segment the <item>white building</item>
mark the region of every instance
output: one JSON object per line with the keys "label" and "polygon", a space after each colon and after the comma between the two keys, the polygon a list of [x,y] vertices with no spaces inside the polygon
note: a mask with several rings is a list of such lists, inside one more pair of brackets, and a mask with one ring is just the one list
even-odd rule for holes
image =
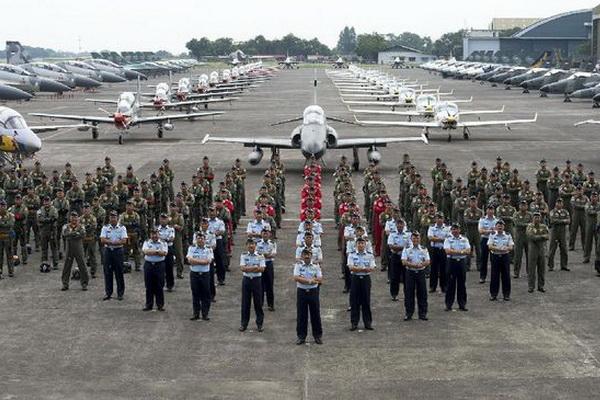
{"label": "white building", "polygon": [[435,59],[436,57],[432,55],[428,55],[416,49],[401,45],[397,45],[392,47],[378,53],[378,64],[392,65],[397,56],[402,62],[409,63],[414,63],[419,64],[428,62]]}

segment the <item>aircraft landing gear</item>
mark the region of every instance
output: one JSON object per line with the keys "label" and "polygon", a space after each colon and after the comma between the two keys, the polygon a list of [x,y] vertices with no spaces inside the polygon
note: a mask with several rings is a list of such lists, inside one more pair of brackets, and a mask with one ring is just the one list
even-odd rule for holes
{"label": "aircraft landing gear", "polygon": [[163,131],[162,127],[158,129],[157,133],[157,137],[161,139],[163,138]]}
{"label": "aircraft landing gear", "polygon": [[541,92],[540,95],[541,98],[546,98],[548,97],[547,93],[543,92]]}
{"label": "aircraft landing gear", "polygon": [[205,103],[204,106],[205,109],[208,109],[208,103]]}
{"label": "aircraft landing gear", "polygon": [[524,94],[528,94],[531,92],[527,89],[525,89],[521,92]]}
{"label": "aircraft landing gear", "polygon": [[506,85],[505,90],[512,90],[511,86],[507,86]]}
{"label": "aircraft landing gear", "polygon": [[468,128],[465,127],[463,130],[463,139],[465,140],[469,140],[470,138],[470,133],[468,129]]}
{"label": "aircraft landing gear", "polygon": [[596,102],[594,102],[592,108],[595,109],[600,108],[600,104]]}
{"label": "aircraft landing gear", "polygon": [[491,87],[497,87],[498,85],[496,83],[492,83]]}
{"label": "aircraft landing gear", "polygon": [[123,144],[123,138],[122,134],[119,134],[118,139],[118,144],[121,145]]}
{"label": "aircraft landing gear", "polygon": [[452,140],[452,135],[449,133],[448,136],[447,141],[449,144]]}
{"label": "aircraft landing gear", "polygon": [[97,140],[99,136],[98,129],[94,127],[92,129],[92,138],[93,140]]}
{"label": "aircraft landing gear", "polygon": [[567,95],[566,94],[563,102],[566,103],[570,103],[572,102],[571,98]]}
{"label": "aircraft landing gear", "polygon": [[352,166],[354,171],[357,172],[359,171],[359,167],[360,167],[358,150],[357,148],[353,148],[353,162]]}

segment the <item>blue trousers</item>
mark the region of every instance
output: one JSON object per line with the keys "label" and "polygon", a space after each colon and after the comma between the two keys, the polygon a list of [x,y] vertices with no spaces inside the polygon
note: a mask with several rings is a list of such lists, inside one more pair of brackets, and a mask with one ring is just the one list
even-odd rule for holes
{"label": "blue trousers", "polygon": [[106,296],[112,296],[113,292],[113,275],[117,286],[117,296],[124,296],[125,284],[123,272],[123,261],[124,255],[123,248],[117,248],[113,249],[109,248],[104,248],[104,264],[105,292]]}

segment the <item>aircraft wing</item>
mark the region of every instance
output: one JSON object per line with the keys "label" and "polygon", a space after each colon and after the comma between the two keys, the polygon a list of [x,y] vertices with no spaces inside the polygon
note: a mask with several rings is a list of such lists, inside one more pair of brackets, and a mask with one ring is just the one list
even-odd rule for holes
{"label": "aircraft wing", "polygon": [[213,137],[208,134],[202,139],[202,145],[208,142],[212,142],[235,143],[242,144],[246,147],[270,147],[287,149],[291,149],[295,148],[292,144],[290,138],[274,138],[270,137],[258,138],[220,137]]}
{"label": "aircraft wing", "polygon": [[415,111],[402,111],[380,110],[376,110],[358,109],[354,109],[348,108],[349,110],[350,111],[356,114],[372,114],[385,115],[412,116],[418,116],[422,115],[419,112]]}
{"label": "aircraft wing", "polygon": [[89,128],[89,125],[85,124],[75,124],[73,125],[55,125],[33,126],[29,126],[29,129],[35,133],[39,133],[58,130],[60,129],[77,128]]}
{"label": "aircraft wing", "polygon": [[379,146],[384,146],[388,144],[394,143],[407,142],[422,142],[428,144],[428,140],[424,134],[419,137],[410,137],[382,138],[366,138],[338,139],[337,143],[335,147],[337,149],[366,147]]}
{"label": "aircraft wing", "polygon": [[401,103],[397,101],[356,101],[342,100],[343,104],[358,105],[378,106],[395,107],[414,107],[417,106],[413,103]]}
{"label": "aircraft wing", "polygon": [[355,121],[359,124],[363,126],[378,126],[401,127],[424,128],[436,128],[440,127],[438,123],[434,122],[420,122],[398,121],[380,121],[368,120],[364,121],[362,120],[358,120],[355,115]]}
{"label": "aircraft wing", "polygon": [[84,101],[90,102],[106,104],[118,104],[118,102],[117,100],[107,99],[94,99],[88,98]]}
{"label": "aircraft wing", "polygon": [[459,115],[471,115],[486,114],[490,114],[503,113],[506,107],[502,106],[502,108],[497,110],[475,110],[463,111],[459,111]]}
{"label": "aircraft wing", "polygon": [[230,96],[234,94],[238,94],[243,93],[240,89],[236,91],[228,91],[216,92],[196,93],[190,94],[186,97],[189,99],[200,99],[217,97],[226,96]]}
{"label": "aircraft wing", "polygon": [[468,128],[475,127],[498,126],[504,126],[508,128],[510,125],[519,124],[535,123],[537,120],[537,112],[534,117],[535,118],[529,119],[520,119],[500,121],[477,121],[461,122],[456,126],[460,127],[464,127]]}
{"label": "aircraft wing", "polygon": [[87,116],[77,115],[54,114],[42,113],[29,113],[29,115],[47,118],[56,119],[60,119],[80,121],[83,123],[89,123],[87,122],[96,123],[103,123],[114,124],[114,119],[110,117]]}
{"label": "aircraft wing", "polygon": [[586,120],[574,124],[575,127],[582,126],[580,125],[593,124],[600,124],[600,121],[598,120]]}
{"label": "aircraft wing", "polygon": [[205,104],[214,103],[229,102],[240,99],[237,97],[227,97],[229,98],[219,99],[220,98],[214,99],[211,98],[207,99],[183,101],[170,103],[165,104],[165,107],[172,107],[185,106],[199,104]]}
{"label": "aircraft wing", "polygon": [[216,112],[204,112],[184,114],[167,114],[155,116],[145,117],[140,117],[135,120],[135,124],[140,124],[156,122],[164,121],[168,121],[180,119],[190,119],[204,117],[219,115],[224,114],[224,112],[214,111]]}

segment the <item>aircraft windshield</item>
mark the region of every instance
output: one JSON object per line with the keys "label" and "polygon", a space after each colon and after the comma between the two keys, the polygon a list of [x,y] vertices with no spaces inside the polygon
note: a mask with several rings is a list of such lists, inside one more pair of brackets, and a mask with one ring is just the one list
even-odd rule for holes
{"label": "aircraft windshield", "polygon": [[436,111],[437,113],[444,112],[448,114],[446,115],[454,115],[458,114],[458,107],[456,104],[452,103],[442,103],[437,106]]}
{"label": "aircraft windshield", "polygon": [[423,107],[431,106],[435,104],[436,102],[436,97],[432,95],[424,95],[418,97],[417,102],[418,106]]}
{"label": "aircraft windshield", "polygon": [[303,124],[313,124],[324,125],[325,121],[324,112],[322,108],[318,106],[310,106],[304,111],[303,120]]}
{"label": "aircraft windshield", "polygon": [[6,128],[11,129],[23,129],[27,128],[27,126],[24,120],[21,116],[12,116],[7,119],[4,124]]}

